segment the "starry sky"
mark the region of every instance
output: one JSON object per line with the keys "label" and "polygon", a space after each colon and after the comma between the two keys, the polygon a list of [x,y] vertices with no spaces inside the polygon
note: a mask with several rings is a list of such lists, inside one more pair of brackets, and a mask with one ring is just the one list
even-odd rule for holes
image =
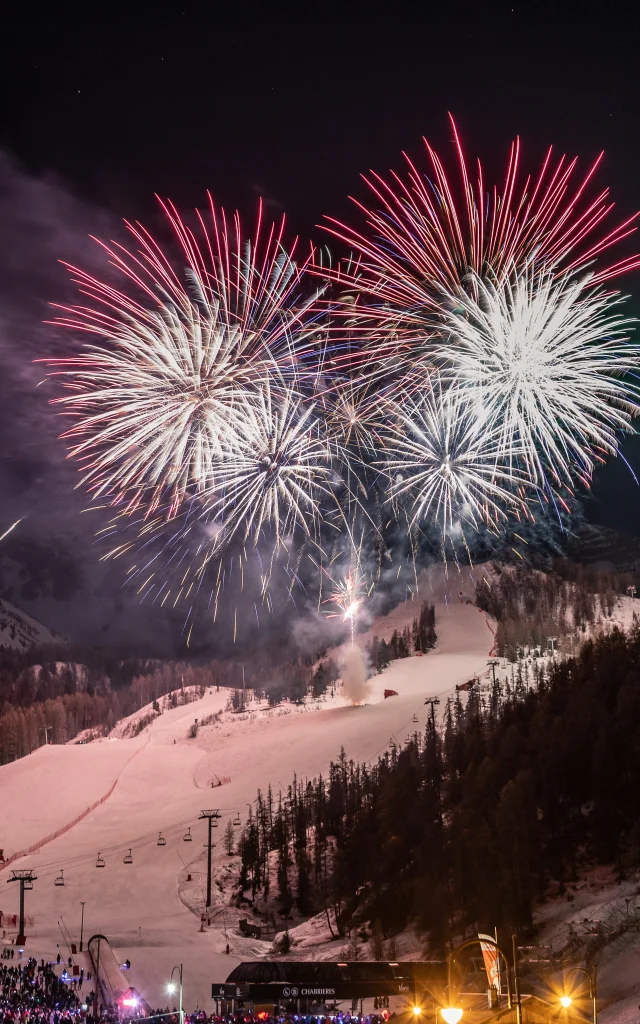
{"label": "starry sky", "polygon": [[[349,195],[364,196],[359,173],[400,167],[402,150],[420,160],[423,135],[442,153],[452,153],[447,110],[455,115],[467,153],[481,156],[488,178],[503,172],[511,138],[521,136],[524,162],[536,169],[548,145],[578,156],[585,166],[603,149],[606,155],[597,181],[610,187],[621,220],[640,208],[640,92],[637,76],[640,17],[621,4],[423,4],[421,17],[407,4],[309,3],[293,7],[237,1],[233,4],[172,4],[146,17],[122,5],[58,5],[46,15],[13,4],[0,37],[0,334],[4,384],[0,415],[0,530],[20,515],[27,516],[1,554],[0,593],[42,615],[55,628],[91,639],[99,633],[105,641],[156,628],[147,611],[132,608],[116,574],[100,568],[74,469],[68,464],[35,359],[56,352],[68,343],[46,324],[49,303],[71,298],[60,258],[100,271],[100,255],[88,235],[121,237],[121,218],[138,218],[153,230],[159,219],[153,193],[171,197],[180,208],[202,205],[206,190],[251,221],[260,195],[274,215],[286,211],[291,232],[322,242],[322,215],[350,217]],[[585,511],[592,521],[637,533],[638,490],[629,467],[618,459],[599,471]],[[640,279],[637,271],[621,283],[631,296],[629,311],[640,313]],[[640,444],[632,438],[623,445],[628,462],[640,474]]]}

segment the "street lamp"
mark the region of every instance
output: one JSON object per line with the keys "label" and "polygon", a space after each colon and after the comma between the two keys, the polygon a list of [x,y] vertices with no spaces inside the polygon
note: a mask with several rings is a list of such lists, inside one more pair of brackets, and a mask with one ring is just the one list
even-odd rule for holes
{"label": "street lamp", "polygon": [[172,969],[169,983],[167,985],[167,991],[171,994],[175,993],[176,989],[176,985],[173,980],[174,972],[178,970],[179,976],[179,1024],[184,1024],[183,1007],[183,966],[181,963],[179,967],[175,965]]}
{"label": "street lamp", "polygon": [[445,1008],[442,1008],[440,1012],[446,1024],[458,1024],[463,1015],[463,1010],[460,1008],[449,1007]]}
{"label": "street lamp", "polygon": [[[589,997],[592,1001],[592,1016],[593,1024],[597,1024],[597,996],[596,973],[596,967],[595,963],[591,971],[581,967],[576,967],[570,968],[567,974],[574,972],[583,973],[589,981]],[[572,997],[564,993],[559,1000],[561,1005],[566,1009],[572,1004]]]}
{"label": "street lamp", "polygon": [[420,1006],[413,1006],[413,1007],[412,1011],[414,1016],[416,1017],[420,1016],[422,1011]]}

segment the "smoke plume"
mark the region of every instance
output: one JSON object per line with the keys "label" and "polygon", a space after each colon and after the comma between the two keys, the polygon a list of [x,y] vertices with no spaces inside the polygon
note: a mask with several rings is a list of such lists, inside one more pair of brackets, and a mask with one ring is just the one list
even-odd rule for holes
{"label": "smoke plume", "polygon": [[344,692],[354,706],[362,703],[369,693],[369,684],[365,654],[357,646],[349,646],[344,655],[342,670],[342,679]]}

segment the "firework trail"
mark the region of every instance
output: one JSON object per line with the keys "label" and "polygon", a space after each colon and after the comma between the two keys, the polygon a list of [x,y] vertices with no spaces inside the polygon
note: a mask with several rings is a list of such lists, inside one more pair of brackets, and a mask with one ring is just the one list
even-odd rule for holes
{"label": "firework trail", "polygon": [[600,289],[593,290],[589,276],[579,280],[570,274],[557,279],[551,271],[537,273],[531,265],[512,282],[508,277],[497,285],[476,278],[472,290],[477,299],[461,290],[445,298],[442,320],[442,340],[434,350],[434,358],[449,386],[467,401],[482,431],[498,436],[504,455],[503,470],[518,463],[535,484],[543,485],[549,473],[555,485],[570,484],[575,475],[588,485],[595,460],[602,461],[602,453],[616,454],[618,447],[617,431],[631,431],[631,419],[640,412],[638,386],[620,378],[640,366],[640,347],[629,342],[627,331],[634,321],[623,318],[614,310],[619,300]]}
{"label": "firework trail", "polygon": [[53,400],[73,423],[63,436],[72,442],[69,455],[80,462],[83,484],[94,498],[101,497],[128,514],[143,507],[152,512],[162,504],[174,516],[189,493],[207,490],[213,472],[224,451],[223,437],[241,412],[247,392],[258,393],[266,380],[288,382],[313,348],[321,325],[317,291],[301,296],[302,268],[293,261],[295,244],[288,253],[283,246],[284,220],[278,225],[264,226],[261,207],[254,237],[245,240],[237,214],[230,222],[211,200],[207,217],[198,212],[195,232],[186,226],[171,203],[160,203],[178,243],[179,258],[186,268],[182,277],[174,271],[172,259],[141,225],[126,224],[138,248],[131,251],[118,244],[102,245],[116,271],[125,279],[121,291],[73,267],[69,268],[89,304],[65,308],[56,323],[99,339],[71,358],[51,360],[52,372],[68,393]]}
{"label": "firework trail", "polygon": [[4,540],[23,520],[25,518],[24,516],[19,519],[10,525],[0,536],[0,542]]}

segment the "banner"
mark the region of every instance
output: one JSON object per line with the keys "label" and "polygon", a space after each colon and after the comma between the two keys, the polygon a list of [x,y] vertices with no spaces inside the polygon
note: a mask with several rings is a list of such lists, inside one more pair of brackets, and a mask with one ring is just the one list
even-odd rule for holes
{"label": "banner", "polygon": [[500,956],[493,936],[486,934],[478,933],[488,980],[488,985],[495,988],[499,996],[501,995]]}

